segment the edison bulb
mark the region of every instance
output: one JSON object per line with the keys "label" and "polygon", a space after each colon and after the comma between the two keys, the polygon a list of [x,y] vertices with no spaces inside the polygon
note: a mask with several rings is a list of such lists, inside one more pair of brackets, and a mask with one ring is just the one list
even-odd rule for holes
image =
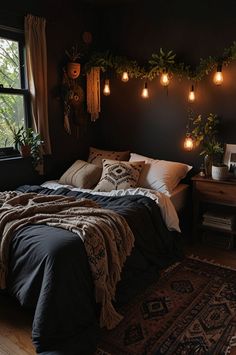
{"label": "edison bulb", "polygon": [[214,74],[213,81],[215,85],[221,85],[223,82],[223,75],[221,70],[216,70],[218,71]]}
{"label": "edison bulb", "polygon": [[165,73],[162,73],[160,80],[161,85],[164,86],[168,86],[170,81],[168,73],[164,72]]}
{"label": "edison bulb", "polygon": [[103,88],[103,93],[105,96],[109,96],[110,94],[110,86],[109,81],[107,78],[105,81],[104,90]]}
{"label": "edison bulb", "polygon": [[191,151],[193,148],[193,139],[191,137],[187,136],[184,141],[184,149],[188,151]]}
{"label": "edison bulb", "polygon": [[144,87],[141,94],[142,98],[146,99],[147,98],[149,97],[149,91],[148,93],[147,83],[145,83]]}
{"label": "edison bulb", "polygon": [[194,102],[195,100],[195,94],[194,87],[192,84],[191,90],[189,92],[188,99],[190,102]]}
{"label": "edison bulb", "polygon": [[129,79],[128,72],[123,72],[121,80],[124,82],[127,82]]}

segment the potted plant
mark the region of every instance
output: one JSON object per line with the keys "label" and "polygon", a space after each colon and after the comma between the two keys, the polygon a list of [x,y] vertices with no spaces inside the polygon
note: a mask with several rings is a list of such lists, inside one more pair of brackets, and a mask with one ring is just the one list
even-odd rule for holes
{"label": "potted plant", "polygon": [[80,64],[78,61],[81,56],[81,54],[77,45],[73,46],[72,45],[71,51],[66,50],[65,52],[69,60],[69,61],[66,68],[67,70],[67,74],[70,79],[76,79],[80,74]]}
{"label": "potted plant", "polygon": [[228,166],[226,164],[222,163],[213,163],[212,168],[212,178],[215,180],[223,180],[227,178],[228,176]]}
{"label": "potted plant", "polygon": [[4,118],[6,123],[8,127],[12,134],[14,143],[14,148],[20,152],[21,156],[25,158],[27,157],[31,157],[34,167],[36,167],[39,162],[40,162],[41,158],[40,148],[43,143],[40,134],[35,132],[32,128],[24,128],[22,125],[19,129],[15,123],[16,122],[10,122],[5,116]]}
{"label": "potted plant", "polygon": [[202,148],[200,155],[204,155],[204,162],[205,172],[206,176],[211,176],[212,165],[215,157],[220,154],[221,156],[223,153],[223,148],[221,144],[217,139],[220,121],[217,115],[210,113],[207,117],[203,118],[200,114],[194,119],[192,120],[192,124],[193,128],[190,134],[194,141],[196,146],[201,146]]}
{"label": "potted plant", "polygon": [[17,131],[14,127],[13,131],[13,136],[14,140],[15,148],[19,150],[20,153],[23,158],[30,157],[32,158],[32,162],[35,168],[41,159],[40,148],[43,143],[40,134],[35,132],[32,128],[28,128],[20,127]]}

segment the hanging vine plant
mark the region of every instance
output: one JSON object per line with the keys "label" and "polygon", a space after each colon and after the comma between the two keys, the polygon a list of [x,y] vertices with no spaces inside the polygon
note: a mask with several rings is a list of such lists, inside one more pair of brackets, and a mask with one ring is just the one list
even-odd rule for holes
{"label": "hanging vine plant", "polygon": [[197,82],[201,80],[216,68],[219,64],[227,66],[233,61],[236,60],[236,42],[232,42],[234,43],[228,48],[225,49],[220,57],[210,56],[206,59],[201,58],[198,66],[193,70],[190,65],[176,61],[177,55],[171,50],[165,52],[161,47],[158,53],[153,53],[144,65],[141,66],[136,60],[129,60],[128,58],[114,55],[109,51],[103,53],[99,52],[92,54],[89,61],[86,63],[85,72],[89,72],[92,66],[99,66],[103,72],[113,70],[117,75],[121,75],[123,71],[128,71],[130,78],[137,78],[153,80],[156,77],[161,75],[165,70],[172,74],[176,75],[179,79],[186,78],[189,80]]}
{"label": "hanging vine plant", "polygon": [[148,61],[150,70],[149,68],[148,78],[151,79],[155,78],[155,77],[160,75],[163,71],[168,72],[173,72],[173,71],[175,64],[175,60],[176,54],[174,54],[172,50],[171,50],[166,53],[164,52],[162,48],[160,48],[160,52],[156,54],[152,54],[151,59]]}

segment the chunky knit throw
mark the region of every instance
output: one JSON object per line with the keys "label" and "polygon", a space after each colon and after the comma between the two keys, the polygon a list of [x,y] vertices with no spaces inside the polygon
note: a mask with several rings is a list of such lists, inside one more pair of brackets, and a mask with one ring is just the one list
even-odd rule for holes
{"label": "chunky knit throw", "polygon": [[101,208],[93,201],[86,199],[77,199],[73,197],[67,197],[59,195],[43,195],[32,193],[18,194],[14,192],[2,192],[0,198],[0,288],[6,288],[6,281],[8,262],[9,246],[14,233],[22,227],[31,224],[44,224],[66,229],[76,234],[83,240],[95,286],[95,296],[96,302],[101,303],[100,326],[110,329],[116,326],[122,318],[116,311],[111,303],[115,296],[116,285],[120,278],[122,268],[127,257],[131,252],[134,242],[134,237],[132,232],[125,219],[116,213],[110,210]]}

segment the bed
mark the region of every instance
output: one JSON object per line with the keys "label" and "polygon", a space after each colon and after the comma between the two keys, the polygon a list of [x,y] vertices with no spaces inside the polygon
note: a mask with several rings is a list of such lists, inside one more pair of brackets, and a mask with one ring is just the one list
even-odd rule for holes
{"label": "bed", "polygon": [[[7,278],[7,292],[18,300],[20,304],[31,312],[33,316],[32,331],[32,340],[38,354],[73,355],[84,354],[89,355],[95,352],[100,333],[99,319],[101,312],[101,305],[95,302],[94,292],[94,282],[83,241],[71,231],[49,225],[29,223],[15,232],[11,241],[9,252],[9,264]],[[39,185],[25,185],[18,188],[17,192],[21,194],[31,194],[43,196],[61,196],[72,197],[79,200],[83,199],[95,202],[101,208],[113,211],[127,222],[134,236],[134,245],[130,254],[127,258],[121,273],[121,279],[117,284],[114,306],[127,302],[151,282],[157,278],[159,271],[182,257],[182,243],[177,214],[169,196],[157,191],[140,187],[107,192],[95,191],[91,189],[77,188],[71,185],[61,183],[57,181],[52,181]],[[185,191],[180,186],[178,191]]]}
{"label": "bed", "polygon": [[178,184],[171,194],[170,199],[174,206],[178,214],[180,214],[183,209],[184,209],[186,205],[189,192],[189,185],[187,184],[181,183],[179,184]]}

